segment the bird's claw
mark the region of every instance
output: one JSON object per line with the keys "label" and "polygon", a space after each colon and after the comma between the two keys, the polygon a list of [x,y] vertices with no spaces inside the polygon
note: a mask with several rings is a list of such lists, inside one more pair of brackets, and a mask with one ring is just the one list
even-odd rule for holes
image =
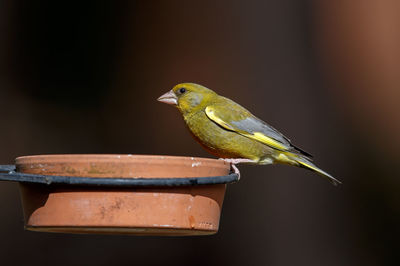
{"label": "bird's claw", "polygon": [[231,168],[236,175],[237,173],[238,179],[239,182],[241,176],[240,173],[239,169],[237,167],[234,163],[231,163]]}
{"label": "bird's claw", "polygon": [[239,170],[236,165],[236,164],[241,163],[249,163],[253,162],[253,161],[249,159],[235,158],[219,158],[219,160],[222,160],[228,163],[230,163],[231,169],[232,169],[234,173],[238,175],[238,180],[240,180],[241,175]]}

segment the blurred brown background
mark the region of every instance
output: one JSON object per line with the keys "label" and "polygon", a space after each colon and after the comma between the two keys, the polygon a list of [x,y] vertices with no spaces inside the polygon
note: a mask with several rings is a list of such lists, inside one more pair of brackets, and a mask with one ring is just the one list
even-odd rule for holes
{"label": "blurred brown background", "polygon": [[399,265],[399,198],[400,186],[398,166],[400,122],[400,33],[399,1],[375,1],[319,1],[279,0],[257,1],[99,1],[91,3],[84,1],[20,1],[2,0],[0,4],[0,160],[2,164],[13,163],[14,158],[21,155],[59,153],[123,153],[160,154],[210,157],[189,135],[177,110],[154,100],[177,83],[188,81],[200,83],[240,103],[284,133],[297,145],[314,154],[318,165],[344,182],[343,186],[335,187],[310,171],[282,166],[240,167],[243,176],[239,184],[229,185],[224,204],[219,233],[213,236],[177,238],[73,235],[36,233],[23,230],[23,220],[17,184],[0,183],[0,265],[300,265]]}

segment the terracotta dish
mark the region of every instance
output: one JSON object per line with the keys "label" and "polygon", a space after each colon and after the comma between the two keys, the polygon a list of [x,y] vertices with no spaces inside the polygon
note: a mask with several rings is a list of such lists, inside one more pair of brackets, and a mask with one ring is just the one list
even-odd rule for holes
{"label": "terracotta dish", "polygon": [[[25,220],[26,229],[36,231],[79,233],[110,233],[146,235],[204,235],[213,234],[218,231],[221,210],[226,187],[223,183],[200,185],[208,177],[228,176],[230,171],[230,165],[220,160],[186,157],[138,155],[39,155],[20,157],[16,159],[16,173],[50,176],[44,177],[45,183],[20,182],[20,186]],[[176,184],[143,186],[131,182],[158,180],[162,179],[173,182],[188,180],[195,185]],[[65,177],[67,181],[57,183],[57,179],[51,179],[52,175]],[[77,180],[89,180],[93,183],[71,184]],[[111,186],[104,185],[102,181],[110,181]],[[114,181],[129,183],[116,183],[112,185]]]}

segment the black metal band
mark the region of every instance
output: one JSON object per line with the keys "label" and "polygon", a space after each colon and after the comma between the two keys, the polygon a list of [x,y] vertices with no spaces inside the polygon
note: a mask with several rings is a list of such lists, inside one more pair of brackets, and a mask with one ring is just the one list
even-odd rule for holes
{"label": "black metal band", "polygon": [[16,172],[15,165],[0,165],[0,181],[9,181],[27,183],[33,183],[50,185],[54,184],[65,185],[90,186],[109,187],[151,187],[168,186],[166,187],[181,186],[208,185],[233,183],[238,181],[238,175],[234,173],[224,176],[200,177],[178,178],[103,178],[83,177],[61,176],[45,175],[29,174]]}

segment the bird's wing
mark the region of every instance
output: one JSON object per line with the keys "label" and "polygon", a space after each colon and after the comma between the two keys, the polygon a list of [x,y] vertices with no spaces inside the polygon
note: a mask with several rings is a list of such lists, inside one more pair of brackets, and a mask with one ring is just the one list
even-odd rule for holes
{"label": "bird's wing", "polygon": [[290,143],[289,139],[287,138],[275,129],[253,115],[247,110],[241,106],[229,100],[221,104],[214,104],[206,107],[205,112],[208,118],[220,126],[224,128],[260,142],[278,150],[285,151],[293,150],[295,148]]}

